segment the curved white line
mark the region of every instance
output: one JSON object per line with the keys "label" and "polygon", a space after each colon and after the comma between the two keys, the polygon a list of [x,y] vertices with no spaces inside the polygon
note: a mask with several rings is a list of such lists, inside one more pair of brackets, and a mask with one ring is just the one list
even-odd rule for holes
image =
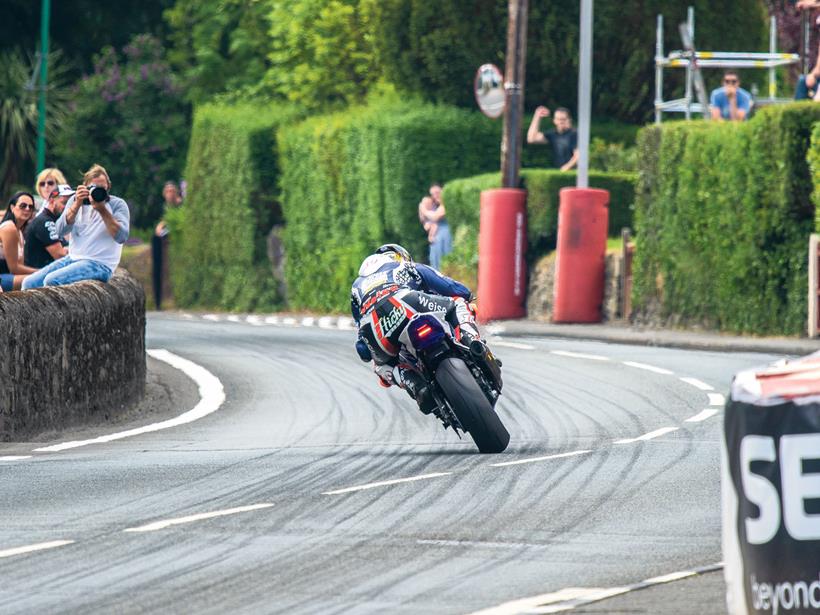
{"label": "curved white line", "polygon": [[126,528],[123,532],[140,532],[155,531],[168,528],[172,526],[184,524],[247,512],[273,507],[273,503],[262,503],[253,505],[245,506],[222,510],[196,514],[184,517],[169,519],[151,523],[138,527]]}
{"label": "curved white line", "polygon": [[146,350],[150,356],[165,362],[182,371],[193,380],[198,386],[201,399],[194,408],[174,418],[142,427],[86,440],[68,442],[34,449],[35,452],[56,452],[98,443],[108,442],[146,433],[153,432],[189,423],[215,412],[225,400],[224,389],[220,380],[210,372],[203,367],[163,349]]}
{"label": "curved white line", "polygon": [[670,370],[642,363],[629,361],[623,361],[623,364],[629,366],[659,374],[666,375],[673,375],[674,372]]}
{"label": "curved white line", "polygon": [[707,408],[701,412],[689,418],[685,419],[685,422],[701,422],[717,414],[718,414],[719,410],[715,408]]}
{"label": "curved white line", "polygon": [[591,354],[579,353],[568,351],[561,351],[555,350],[550,352],[552,354],[567,357],[583,359],[599,361],[610,361],[609,357],[601,355],[595,355]]}
{"label": "curved white line", "polygon": [[54,541],[29,545],[0,551],[0,558],[10,557],[23,554],[60,547],[74,543],[76,541],[70,540],[57,540],[59,541]]}
{"label": "curved white line", "polygon": [[709,391],[714,390],[714,387],[695,378],[689,377],[681,377],[680,380],[697,388],[703,391]]}

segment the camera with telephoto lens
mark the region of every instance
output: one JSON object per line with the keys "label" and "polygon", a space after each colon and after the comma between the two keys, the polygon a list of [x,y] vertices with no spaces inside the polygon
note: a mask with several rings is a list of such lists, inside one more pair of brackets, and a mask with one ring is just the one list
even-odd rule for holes
{"label": "camera with telephoto lens", "polygon": [[[108,197],[108,193],[105,187],[101,186],[97,186],[96,184],[92,184],[87,187],[91,197],[95,202],[102,202],[106,201]],[[89,205],[91,201],[87,197],[83,201],[83,205]]]}

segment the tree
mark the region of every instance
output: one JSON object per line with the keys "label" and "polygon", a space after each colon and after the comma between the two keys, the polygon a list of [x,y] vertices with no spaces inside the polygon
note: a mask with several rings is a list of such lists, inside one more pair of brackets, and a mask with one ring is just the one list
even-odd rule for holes
{"label": "tree", "polygon": [[[38,116],[37,102],[38,92],[32,79],[39,65],[35,59],[16,50],[0,52],[0,140],[3,157],[0,163],[0,191],[5,197],[16,187],[23,186],[31,189],[35,171],[34,163]],[[53,53],[48,56],[51,75],[47,92],[46,123],[46,135],[48,139],[54,135],[55,127],[62,123],[67,93],[64,87],[65,66],[59,53]]]}
{"label": "tree", "polygon": [[270,42],[269,37],[271,4],[267,1],[255,0],[177,0],[173,7],[165,11],[165,18],[172,30],[170,34],[171,48],[168,54],[169,60],[182,77],[188,99],[193,102],[203,102],[218,94],[252,88],[260,84],[269,65]]}
{"label": "tree", "polygon": [[123,50],[124,60],[110,47],[104,49],[95,59],[95,72],[81,81],[74,89],[68,115],[59,133],[55,148],[61,168],[73,183],[94,162],[102,163],[112,177],[112,191],[129,201],[133,226],[144,228],[153,224],[161,214],[161,191],[164,180],[179,178],[182,173],[189,135],[189,110],[176,77],[164,59],[162,46],[157,39],[147,35],[138,35]]}
{"label": "tree", "polygon": [[356,0],[288,0],[273,1],[270,16],[271,49],[268,56],[270,66],[265,77],[265,86],[273,93],[309,108],[320,108],[360,101],[380,76],[374,53],[370,31],[372,27],[373,3]]}

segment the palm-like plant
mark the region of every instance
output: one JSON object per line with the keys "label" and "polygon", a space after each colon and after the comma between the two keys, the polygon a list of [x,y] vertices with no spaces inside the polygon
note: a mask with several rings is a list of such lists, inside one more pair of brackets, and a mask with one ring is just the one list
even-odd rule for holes
{"label": "palm-like plant", "polygon": [[[38,113],[37,104],[38,91],[32,76],[39,72],[38,60],[24,55],[17,50],[0,51],[0,145],[2,152],[0,163],[0,195],[7,196],[12,188],[22,184],[28,186],[33,178],[23,177],[26,170],[33,171],[36,143]],[[65,115],[69,94],[63,86],[66,66],[61,62],[59,52],[49,53],[49,67],[50,77],[47,92],[46,135],[50,137]]]}

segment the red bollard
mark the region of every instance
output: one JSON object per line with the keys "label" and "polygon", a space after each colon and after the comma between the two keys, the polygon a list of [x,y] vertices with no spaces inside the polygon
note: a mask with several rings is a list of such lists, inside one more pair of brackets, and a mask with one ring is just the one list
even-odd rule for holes
{"label": "red bollard", "polygon": [[560,199],[554,291],[554,304],[552,321],[556,323],[600,323],[604,289],[606,241],[607,237],[609,192],[604,190],[594,189],[563,188],[560,192]]}
{"label": "red bollard", "polygon": [[482,191],[480,201],[479,260],[478,276],[479,318],[484,322],[491,320],[522,318],[526,315],[526,266],[525,257],[527,244],[526,229],[526,190],[502,188]]}

